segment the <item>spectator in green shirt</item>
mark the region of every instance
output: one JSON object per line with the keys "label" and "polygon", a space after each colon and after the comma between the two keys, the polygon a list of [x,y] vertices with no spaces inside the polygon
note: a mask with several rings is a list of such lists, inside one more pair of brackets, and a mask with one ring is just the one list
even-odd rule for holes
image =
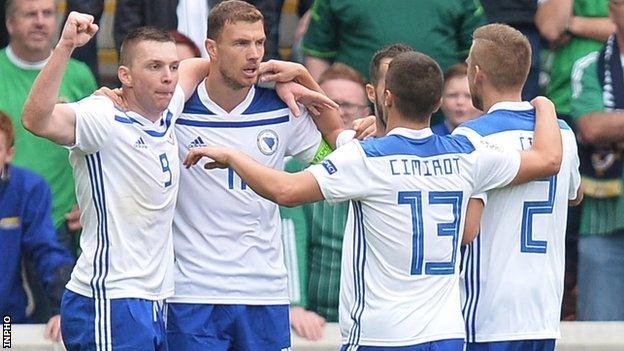
{"label": "spectator in green shirt", "polygon": [[[539,0],[535,18],[535,22],[541,34],[548,42],[553,53],[552,68],[550,74],[550,81],[546,90],[546,95],[552,100],[555,105],[558,116],[563,119],[575,130],[574,120],[571,116],[571,71],[575,61],[593,51],[600,50],[602,44],[616,28],[609,19],[607,5],[609,0]],[[574,320],[576,313],[575,291],[576,281],[577,247],[579,220],[583,205],[569,208],[568,223],[566,234],[566,272],[563,304],[562,319],[567,320]]]}
{"label": "spectator in green shirt", "polygon": [[[9,45],[0,51],[0,110],[7,112],[16,128],[16,156],[12,164],[33,171],[43,177],[48,183],[52,192],[52,216],[59,241],[76,255],[72,232],[80,229],[79,212],[76,206],[73,177],[68,158],[68,150],[49,141],[35,136],[24,129],[21,122],[23,106],[35,79],[50,55],[57,29],[55,0],[7,0],[6,5],[6,24],[9,35]],[[96,87],[95,79],[86,65],[72,59],[63,79],[59,100],[69,102],[78,100],[92,93]],[[37,284],[36,274],[30,269],[30,281],[35,299],[35,311],[34,320],[40,322],[47,321],[50,317],[50,312],[45,304],[41,286]]]}
{"label": "spectator in green shirt", "polygon": [[369,63],[375,52],[389,44],[398,43],[405,43],[430,56],[440,64],[443,70],[465,59],[471,44],[471,35],[478,26],[485,24],[483,13],[478,1],[470,0],[396,0],[390,1],[368,0],[316,0],[311,9],[311,21],[303,43],[306,66],[315,79],[334,62],[341,62],[354,68],[367,78]]}
{"label": "spectator in green shirt", "polygon": [[599,50],[602,45],[615,29],[614,24],[609,20],[607,4],[609,0],[541,0],[539,4],[536,15],[536,24],[541,34],[549,43],[554,53],[551,76],[546,95],[554,102],[557,114],[561,117],[570,117],[571,111],[571,92],[570,74],[575,61],[593,51]]}
{"label": "spectator in green shirt", "polygon": [[624,58],[624,0],[611,0],[609,4],[610,17],[614,20],[617,30],[601,50],[590,53],[576,61],[572,73],[572,114],[575,119],[581,141],[585,146],[585,158],[581,155],[581,175],[586,198],[580,221],[578,276],[578,320],[624,320],[624,301],[621,294],[624,289],[624,208],[622,146],[624,142]]}

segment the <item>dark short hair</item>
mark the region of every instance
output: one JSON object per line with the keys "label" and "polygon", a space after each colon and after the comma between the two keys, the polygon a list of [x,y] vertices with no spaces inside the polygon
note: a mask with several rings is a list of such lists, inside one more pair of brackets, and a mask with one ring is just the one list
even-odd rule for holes
{"label": "dark short hair", "polygon": [[162,43],[169,42],[175,43],[175,41],[171,34],[164,30],[155,27],[148,26],[144,27],[140,27],[133,30],[125,37],[120,48],[119,65],[129,66],[131,64],[133,57],[133,48],[139,43],[145,41],[150,41]]}
{"label": "dark short hair", "polygon": [[251,23],[253,23],[264,20],[262,13],[254,6],[246,2],[238,0],[228,0],[218,4],[218,5],[211,9],[208,18],[207,38],[215,40],[221,33],[226,23],[234,23],[240,21]]}
{"label": "dark short hair", "polygon": [[487,25],[477,28],[473,34],[473,45],[470,54],[470,65],[479,67],[485,73],[492,85],[496,88],[521,88],[524,84],[526,80],[530,69],[531,61],[531,47],[527,38],[519,31],[507,25],[495,23]]}
{"label": "dark short hair", "polygon": [[438,63],[425,54],[414,52],[407,52],[399,55],[392,60],[389,66],[385,81],[385,88],[395,95],[395,102],[397,110],[405,117],[414,120],[423,120],[429,117],[437,107],[442,97],[443,83],[443,78],[442,71]]}
{"label": "dark short hair", "polygon": [[4,112],[0,111],[0,133],[3,133],[7,139],[8,147],[10,147],[14,146],[15,140],[15,130],[13,124],[11,120]]}
{"label": "dark short hair", "polygon": [[392,59],[402,53],[414,51],[409,45],[403,44],[392,44],[376,52],[373,57],[371,63],[369,75],[370,77],[370,81],[373,85],[377,84],[379,77],[379,70],[382,60],[388,58]]}

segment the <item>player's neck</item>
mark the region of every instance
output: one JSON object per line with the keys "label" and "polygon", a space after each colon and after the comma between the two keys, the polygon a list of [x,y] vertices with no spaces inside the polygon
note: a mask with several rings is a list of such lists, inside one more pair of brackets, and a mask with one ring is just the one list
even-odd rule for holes
{"label": "player's neck", "polygon": [[160,119],[163,111],[157,111],[156,109],[145,106],[140,103],[134,94],[131,88],[123,87],[123,99],[127,102],[128,110],[139,114],[147,119],[153,123]]}
{"label": "player's neck", "polygon": [[230,112],[245,99],[251,87],[245,87],[241,89],[233,89],[226,84],[219,73],[211,74],[206,79],[206,83],[205,85],[209,98],[225,111]]}
{"label": "player's neck", "polygon": [[24,61],[28,63],[36,63],[44,61],[50,57],[51,53],[51,49],[47,48],[42,50],[29,50],[18,43],[11,41],[10,44],[10,48],[14,56],[18,59]]}
{"label": "player's neck", "polygon": [[388,113],[388,121],[386,131],[386,133],[396,128],[405,128],[415,130],[420,130],[425,129],[430,127],[430,118],[428,118],[423,121],[419,121],[407,118],[402,115],[396,111],[391,111],[391,109]]}
{"label": "player's neck", "polygon": [[522,102],[521,90],[515,91],[506,91],[500,90],[493,88],[485,88],[482,96],[483,110],[484,113],[487,113],[494,104],[501,102]]}

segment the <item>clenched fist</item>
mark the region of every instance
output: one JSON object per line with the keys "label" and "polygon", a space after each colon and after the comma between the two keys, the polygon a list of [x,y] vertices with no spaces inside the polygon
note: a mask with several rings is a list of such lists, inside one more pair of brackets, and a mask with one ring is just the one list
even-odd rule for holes
{"label": "clenched fist", "polygon": [[73,49],[85,45],[97,32],[99,28],[94,22],[94,17],[90,15],[72,11],[69,15],[63,28],[59,42],[59,44]]}

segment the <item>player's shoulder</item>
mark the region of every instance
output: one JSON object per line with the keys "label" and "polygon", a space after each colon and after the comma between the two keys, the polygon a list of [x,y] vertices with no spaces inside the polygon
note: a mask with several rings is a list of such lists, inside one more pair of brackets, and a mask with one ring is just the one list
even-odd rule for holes
{"label": "player's shoulder", "polygon": [[[508,110],[502,109],[485,114],[478,118],[464,123],[458,127],[458,131],[466,130],[470,130],[483,137],[499,133],[511,131],[534,131],[535,127],[535,118],[536,114],[535,109],[521,110]],[[573,131],[569,125],[563,120],[557,120],[561,130]]]}
{"label": "player's shoulder", "polygon": [[286,104],[281,100],[276,91],[272,89],[255,86],[252,100],[248,106],[243,113],[243,115],[256,114],[262,113],[271,112],[288,108]]}
{"label": "player's shoulder", "polygon": [[473,144],[465,135],[450,135],[442,136],[434,134],[428,137],[420,139],[415,139],[402,135],[393,134],[379,138],[365,140],[359,143],[367,157],[380,157],[396,155],[412,155],[420,157],[428,157],[446,154],[470,154],[476,150]]}
{"label": "player's shoulder", "polygon": [[518,110],[506,110],[502,109],[485,114],[478,118],[461,124],[460,127],[469,129],[484,137],[487,136],[508,131],[519,130],[531,131],[534,130],[535,122],[535,109],[516,111]]}
{"label": "player's shoulder", "polygon": [[215,113],[209,109],[203,102],[200,96],[199,92],[203,85],[199,84],[195,89],[190,97],[186,101],[183,108],[182,113],[185,114],[210,115],[215,115]]}

